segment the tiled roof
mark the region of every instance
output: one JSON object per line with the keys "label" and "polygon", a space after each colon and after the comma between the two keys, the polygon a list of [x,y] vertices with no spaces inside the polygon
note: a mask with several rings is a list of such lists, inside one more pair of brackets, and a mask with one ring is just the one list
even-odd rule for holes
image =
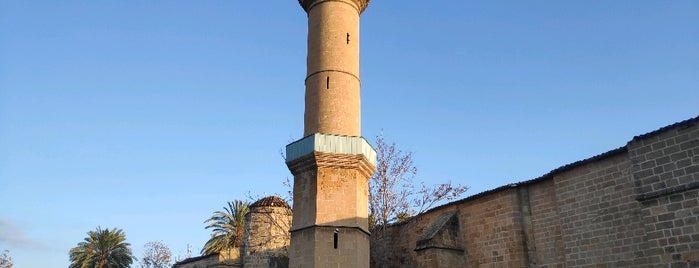
{"label": "tiled roof", "polygon": [[207,258],[212,257],[210,256],[218,255],[218,253],[213,253],[215,254],[211,254],[193,257],[188,258],[175,263],[173,266],[174,267],[178,267],[176,266],[181,265],[193,262]]}
{"label": "tiled roof", "polygon": [[699,116],[692,118],[669,125],[648,133],[636,136],[632,139],[632,141],[636,141],[642,139],[644,139],[657,134],[668,130],[674,128],[683,128],[691,126],[695,124],[699,124]]}
{"label": "tiled roof", "polygon": [[287,202],[283,199],[279,197],[275,196],[269,196],[260,199],[256,201],[250,205],[250,208],[265,207],[276,207],[291,208]]}
{"label": "tiled roof", "polygon": [[[553,178],[556,175],[580,166],[586,164],[606,158],[618,154],[627,152],[626,145],[595,156],[568,164],[555,169],[537,178],[505,185],[489,190],[455,201],[433,208],[422,214],[455,204],[466,202],[490,194],[502,191],[507,189],[535,183]],[[650,137],[674,128],[685,128],[699,123],[699,116],[692,118],[669,125],[648,133],[636,136],[631,140],[634,141]]]}

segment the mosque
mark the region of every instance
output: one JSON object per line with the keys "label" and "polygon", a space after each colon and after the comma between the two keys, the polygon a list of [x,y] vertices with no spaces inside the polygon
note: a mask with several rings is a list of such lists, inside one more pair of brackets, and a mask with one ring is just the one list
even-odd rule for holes
{"label": "mosque", "polygon": [[375,171],[376,152],[360,134],[359,19],[370,0],[298,0],[308,17],[308,47],[303,138],[286,146],[286,163],[293,176],[293,209],[279,197],[266,197],[252,204],[247,219],[243,246],[217,254],[187,259],[173,266],[181,268],[228,267],[346,267],[350,268],[387,267],[699,267],[699,116],[632,138],[619,148],[563,166],[532,180],[506,185],[435,208],[401,223],[388,226],[379,239],[372,239],[368,226],[368,180]]}

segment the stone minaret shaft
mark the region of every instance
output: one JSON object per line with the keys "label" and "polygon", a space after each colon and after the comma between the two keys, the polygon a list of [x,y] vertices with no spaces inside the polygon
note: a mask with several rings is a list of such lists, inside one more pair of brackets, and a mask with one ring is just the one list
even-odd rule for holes
{"label": "stone minaret shaft", "polygon": [[308,45],[305,108],[305,121],[304,136],[316,133],[360,136],[360,89],[359,66],[359,16],[365,7],[368,1],[327,1],[318,0],[314,1],[300,1],[302,5],[308,14]]}
{"label": "stone minaret shaft", "polygon": [[308,15],[308,48],[304,124],[304,138],[287,145],[286,163],[294,176],[293,195],[293,217],[291,231],[291,243],[289,251],[290,267],[304,268],[309,267],[369,267],[368,190],[368,178],[375,172],[376,152],[361,136],[360,123],[359,33],[359,17],[368,4],[369,0],[298,0]]}

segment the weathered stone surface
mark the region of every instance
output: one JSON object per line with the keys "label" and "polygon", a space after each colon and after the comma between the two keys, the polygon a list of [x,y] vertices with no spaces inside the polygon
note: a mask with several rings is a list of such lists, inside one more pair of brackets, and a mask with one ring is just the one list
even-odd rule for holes
{"label": "weathered stone surface", "polygon": [[256,201],[250,205],[250,210],[245,220],[244,244],[242,248],[243,258],[243,263],[245,268],[284,268],[288,267],[288,248],[290,241],[290,237],[289,230],[291,226],[292,214],[290,206],[282,199],[276,196],[269,196]]}
{"label": "weathered stone surface", "polygon": [[438,216],[432,224],[425,229],[421,236],[417,239],[415,250],[423,250],[433,248],[446,249],[450,249],[458,251],[464,251],[461,247],[461,240],[459,231],[460,229],[458,217],[455,211],[446,212]]}
{"label": "weathered stone surface", "polygon": [[[699,116],[635,138],[624,147],[559,168],[535,180],[505,186],[443,206],[413,218],[408,222],[389,226],[372,245],[371,259],[372,267],[444,267],[443,262],[463,261],[465,267],[699,267],[699,161]],[[429,228],[443,225],[447,213],[457,213],[459,221],[459,233],[464,254],[460,255],[449,247],[432,247],[430,252],[423,250],[415,251],[413,246],[430,234],[435,232]]]}

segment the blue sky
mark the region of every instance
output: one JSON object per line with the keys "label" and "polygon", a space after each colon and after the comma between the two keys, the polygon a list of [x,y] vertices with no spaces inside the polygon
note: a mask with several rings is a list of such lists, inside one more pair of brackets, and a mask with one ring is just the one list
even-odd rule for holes
{"label": "blue sky", "polygon": [[[0,250],[9,249],[17,267],[67,267],[68,251],[96,227],[124,229],[137,257],[147,241],[163,240],[176,255],[185,256],[188,243],[197,254],[209,235],[202,222],[229,200],[286,192],[281,182],[290,175],[280,154],[286,144],[302,136],[305,65],[306,16],[296,1],[0,1]],[[362,133],[371,141],[381,132],[405,150],[414,151],[419,180],[431,183],[450,181],[471,186],[468,196],[509,183],[535,178],[555,168],[622,146],[633,137],[699,114],[699,1],[399,1],[375,1],[361,17]]]}

